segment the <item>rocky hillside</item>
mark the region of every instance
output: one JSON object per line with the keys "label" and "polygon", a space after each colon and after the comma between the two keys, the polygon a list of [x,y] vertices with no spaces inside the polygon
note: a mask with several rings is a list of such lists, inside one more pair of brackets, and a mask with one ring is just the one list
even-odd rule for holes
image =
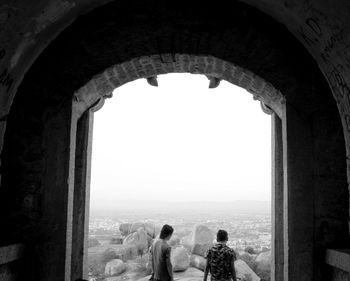
{"label": "rocky hillside", "polygon": [[[149,258],[148,249],[160,231],[160,227],[150,223],[137,222],[132,224],[120,224],[120,231],[122,235],[122,239],[112,238],[109,244],[100,244],[95,239],[91,239],[89,251],[89,275],[90,281],[147,281],[151,272],[148,262]],[[204,256],[207,249],[213,245],[214,239],[214,234],[206,225],[195,225],[191,231],[187,232],[182,231],[178,232],[175,231],[169,243],[172,248],[171,259],[175,276],[175,280],[188,281],[187,278],[202,280],[204,267],[206,262]],[[246,252],[237,253],[238,259],[235,263],[237,277],[244,281],[249,281],[270,280],[270,251],[257,254],[251,249],[247,248]]]}

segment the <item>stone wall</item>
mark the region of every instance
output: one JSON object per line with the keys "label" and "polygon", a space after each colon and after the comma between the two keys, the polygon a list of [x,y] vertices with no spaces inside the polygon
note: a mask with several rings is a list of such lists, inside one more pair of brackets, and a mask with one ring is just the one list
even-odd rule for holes
{"label": "stone wall", "polygon": [[[279,23],[260,11],[241,3],[223,0],[209,6],[201,4],[197,1],[177,1],[176,5],[168,1],[113,1],[103,6],[101,1],[85,0],[50,1],[41,0],[29,5],[27,0],[16,3],[4,0],[0,5],[0,24],[7,27],[0,30],[0,136],[1,160],[0,217],[5,230],[0,233],[0,241],[7,243],[22,241],[33,246],[31,255],[38,260],[35,270],[45,261],[40,252],[50,231],[65,230],[65,221],[52,211],[46,200],[49,191],[65,201],[63,192],[58,194],[52,186],[64,172],[59,169],[55,175],[51,174],[52,183],[47,180],[48,167],[52,160],[52,152],[65,151],[65,146],[49,149],[53,131],[56,137],[67,130],[71,101],[75,92],[75,101],[87,101],[81,97],[93,89],[93,94],[104,97],[109,96],[114,87],[138,78],[172,72],[209,73],[245,88],[274,105],[286,100],[298,112],[312,132],[313,198],[315,222],[315,251],[321,259],[325,248],[340,245],[344,248],[348,242],[349,196],[345,174],[350,175],[350,165],[345,148],[350,146],[350,105],[349,101],[350,69],[350,39],[346,35],[350,29],[350,23],[345,12],[349,5],[345,0],[332,5],[325,1],[246,1],[277,19]],[[319,281],[325,276],[322,259],[316,260],[316,275]],[[49,251],[61,246],[51,243]],[[57,220],[47,222],[57,215]]]}
{"label": "stone wall", "polygon": [[332,270],[333,270],[332,280],[335,281],[349,281],[350,279],[350,273],[337,268],[333,268]]}
{"label": "stone wall", "polygon": [[[34,5],[30,5],[25,1],[17,2],[2,0],[0,7],[0,24],[7,27],[0,30],[0,99],[0,118],[5,118],[8,112],[17,88],[23,78],[24,74],[46,45],[75,18],[93,9],[111,1],[77,0],[60,0],[54,1],[40,0]],[[328,81],[336,98],[344,127],[346,136],[348,135],[349,111],[348,90],[350,79],[348,74],[349,68],[349,23],[347,11],[350,5],[346,0],[340,1],[333,5],[326,1],[291,1],[265,0],[261,1],[255,0],[243,0],[250,5],[257,7],[286,26],[300,41],[317,61]],[[142,6],[151,7],[156,15],[167,9],[182,9],[194,14],[200,9],[196,7],[199,1],[182,2],[163,4],[153,1],[146,2],[142,1],[135,1],[130,7],[136,10],[141,10]],[[222,13],[222,17],[229,17],[233,7],[227,7],[219,2],[209,9],[210,13]],[[118,2],[118,11],[124,11],[129,3]],[[222,12],[221,7],[227,8],[228,13]]]}
{"label": "stone wall", "polygon": [[[315,64],[297,41],[287,33],[285,28],[271,20],[261,13],[238,3],[236,8],[217,7],[222,13],[209,14],[205,7],[191,11],[192,7],[188,7],[187,13],[180,14],[182,7],[173,10],[160,6],[156,9],[140,6],[138,10],[125,5],[121,11],[121,5],[113,2],[81,18],[57,37],[53,44],[47,47],[28,72],[19,88],[10,113],[5,119],[8,121],[3,156],[3,186],[0,191],[6,199],[2,206],[8,224],[14,227],[22,226],[10,232],[9,236],[24,239],[20,233],[26,232],[25,238],[38,235],[37,227],[42,215],[40,196],[43,192],[43,177],[45,166],[45,146],[42,142],[45,131],[45,123],[62,109],[62,105],[72,98],[73,93],[90,81],[97,74],[107,72],[110,67],[119,65],[118,73],[120,80],[129,81],[137,71],[137,65],[130,64],[134,58],[139,58],[161,54],[155,62],[160,66],[154,68],[146,64],[139,74],[140,78],[156,71],[156,74],[178,71],[173,65],[178,65],[186,70],[186,56],[176,56],[176,54],[188,54],[189,59],[194,55],[207,54],[206,65],[199,61],[188,65],[190,72],[197,73],[202,70],[219,74],[243,87],[261,89],[267,93],[278,89],[295,107],[308,116],[313,116],[316,121],[322,111],[332,110],[333,101],[329,90]],[[235,73],[225,66],[230,64],[237,66]],[[345,159],[340,159],[335,163],[341,166]],[[216,59],[213,64],[208,63],[211,57]],[[111,90],[113,86],[109,84],[107,91]],[[232,73],[225,74],[226,69]],[[155,13],[163,15],[155,17]]]}
{"label": "stone wall", "polygon": [[149,56],[137,57],[131,60],[108,68],[100,74],[96,75],[85,85],[77,90],[74,94],[74,106],[81,114],[100,100],[112,97],[114,89],[119,87],[126,83],[139,79],[146,78],[169,73],[183,73],[200,74],[226,81],[243,88],[253,95],[254,99],[259,100],[268,106],[281,116],[282,114],[282,106],[285,100],[282,94],[271,84],[248,70],[244,69],[226,61],[211,56],[180,54],[162,54]]}

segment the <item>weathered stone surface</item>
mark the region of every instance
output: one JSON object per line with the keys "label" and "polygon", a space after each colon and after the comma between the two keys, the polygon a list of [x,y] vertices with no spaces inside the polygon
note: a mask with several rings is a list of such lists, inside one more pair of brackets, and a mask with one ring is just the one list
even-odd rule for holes
{"label": "weathered stone surface", "polygon": [[334,267],[332,269],[332,280],[335,281],[349,281],[350,279],[350,272]]}
{"label": "weathered stone surface", "polygon": [[350,249],[328,249],[326,253],[326,257],[325,259],[327,264],[333,267],[335,267],[342,270],[348,272],[350,275]]}
{"label": "weathered stone surface", "polygon": [[257,255],[253,255],[246,252],[241,252],[243,253],[239,253],[238,259],[242,260],[247,263],[250,268],[255,271],[256,263],[255,258],[256,260]]}
{"label": "weathered stone surface", "polygon": [[154,239],[159,233],[160,231],[160,227],[150,222],[136,222],[132,224],[129,229],[129,233],[131,233],[135,232],[139,229],[141,228],[144,229],[149,236]]}
{"label": "weathered stone surface", "polygon": [[120,259],[124,261],[132,260],[138,257],[138,248],[133,245],[121,245],[107,244],[89,248],[88,253],[89,258],[88,261],[89,268],[94,272],[103,273],[105,265],[108,261],[115,259]]}
{"label": "weathered stone surface", "polygon": [[121,247],[116,251],[117,256],[121,258],[119,259],[125,260],[123,261],[134,259],[138,254],[139,256],[139,251],[137,246],[133,245],[129,245]]}
{"label": "weathered stone surface", "polygon": [[[174,272],[174,280],[179,281],[188,281],[192,280],[199,281],[203,280],[203,272],[195,268],[191,267],[189,267],[186,271],[180,272]],[[149,275],[145,277],[138,280],[139,281],[148,281],[150,277]]]}
{"label": "weathered stone surface", "polygon": [[168,242],[169,245],[173,247],[174,246],[175,246],[179,245],[181,240],[180,239],[176,234],[173,234],[171,238]]}
{"label": "weathered stone surface", "polygon": [[190,258],[190,265],[195,268],[200,269],[198,270],[204,271],[206,264],[206,259],[204,257],[197,255],[192,254]]}
{"label": "weathered stone surface", "polygon": [[270,280],[271,268],[271,251],[269,251],[261,253],[255,258],[256,266],[254,270],[259,277],[265,280]]}
{"label": "weathered stone surface", "polygon": [[145,223],[143,222],[136,222],[132,224],[130,228],[130,233],[132,233],[138,231],[138,229],[143,228],[141,229],[145,230]]}
{"label": "weathered stone surface", "polygon": [[109,276],[118,275],[122,273],[126,270],[126,266],[122,260],[116,259],[114,259],[110,261],[106,264],[105,271],[105,275]]}
{"label": "weathered stone surface", "polygon": [[148,275],[152,273],[146,269],[146,261],[148,260],[148,256],[144,254],[143,258],[139,257],[131,261],[129,261],[125,263],[126,269],[123,273],[117,276],[112,277],[108,277],[105,281],[124,281],[126,280],[131,281],[135,281]]}
{"label": "weathered stone surface", "polygon": [[97,247],[92,247],[88,249],[88,264],[89,272],[91,272],[94,274],[103,274],[104,272],[106,263],[114,259],[119,258],[115,251],[111,247],[95,246]]}
{"label": "weathered stone surface", "polygon": [[173,268],[173,270],[174,272],[185,271],[187,270],[190,264],[190,257],[188,252],[183,246],[179,246],[171,249],[171,261]]}
{"label": "weathered stone surface", "polygon": [[148,250],[148,241],[147,234],[143,228],[139,228],[137,231],[130,234],[124,239],[123,244],[124,245],[134,246],[136,247],[139,254],[143,254],[144,252]]}
{"label": "weathered stone surface", "polygon": [[106,281],[124,281],[126,280],[131,281],[135,281],[146,276],[150,274],[152,272],[147,271],[146,267],[145,266],[145,262],[148,258],[146,255],[141,258],[138,258],[132,261],[129,261],[125,263],[126,269],[123,273],[117,276],[109,277],[103,280]]}
{"label": "weathered stone surface", "polygon": [[129,233],[130,235],[131,229],[132,224],[130,223],[122,223],[121,225],[120,223],[119,229],[121,233],[123,236],[127,236]]}
{"label": "weathered stone surface", "polygon": [[260,277],[243,261],[241,260],[236,260],[235,263],[236,276],[242,280],[245,281],[260,281]]}
{"label": "weathered stone surface", "polygon": [[[350,82],[349,21],[347,0],[339,0],[336,5],[329,5],[330,1],[275,1],[265,0],[221,1],[216,5],[198,7],[197,1],[169,2],[149,8],[147,2],[112,1],[108,3],[89,0],[39,1],[34,5],[27,5],[27,1],[17,1],[3,0],[0,9],[1,34],[0,109],[2,119],[9,113],[2,158],[1,214],[7,221],[2,234],[19,241],[25,241],[42,250],[40,261],[32,269],[50,274],[53,264],[57,265],[57,273],[41,278],[30,272],[26,275],[41,280],[65,280],[65,248],[70,242],[63,239],[70,230],[63,227],[67,225],[66,193],[59,182],[45,177],[45,171],[59,158],[52,155],[43,136],[50,118],[61,109],[65,101],[71,101],[73,93],[98,73],[115,64],[124,70],[104,81],[96,80],[96,89],[100,89],[102,93],[108,92],[115,86],[149,74],[155,75],[173,70],[177,72],[205,72],[218,74],[226,80],[247,88],[257,96],[261,92],[272,99],[276,90],[281,91],[291,105],[302,115],[313,130],[313,183],[307,186],[314,189],[310,206],[314,206],[315,212],[311,232],[315,234],[312,243],[317,251],[334,244],[341,246],[348,242],[349,194],[346,176],[345,159],[350,167],[349,154],[345,152],[344,138],[349,152],[350,126],[349,90]],[[53,197],[59,208],[52,208],[53,204],[44,204],[42,192],[53,186]],[[312,265],[316,268],[304,266],[302,274],[307,270],[322,275],[324,268],[317,263],[317,255],[313,255]],[[198,54],[211,54],[204,61],[211,59],[213,63],[203,64],[191,59],[189,63],[184,62],[187,58]],[[60,164],[52,177],[67,182]],[[137,62],[141,56],[148,56],[147,68],[137,66]],[[239,72],[224,65],[241,65]],[[135,63],[131,72],[125,67],[131,61]],[[61,156],[69,150],[65,146],[57,155]],[[222,58],[224,63],[213,60],[213,57]],[[300,275],[292,276],[288,279],[299,280]],[[56,138],[49,137],[48,142],[55,143]],[[32,205],[28,206],[27,198],[31,198]],[[37,235],[44,235],[43,239],[37,239]],[[322,278],[317,276],[309,279],[317,280]],[[149,54],[158,54],[155,59]],[[263,83],[256,82],[263,77]],[[41,214],[47,214],[43,221]]]}
{"label": "weathered stone surface", "polygon": [[196,225],[193,231],[190,236],[186,237],[183,238],[181,242],[185,247],[190,249],[191,253],[197,255],[204,256],[207,250],[213,245],[214,237],[213,233],[212,232],[207,226],[203,225]]}
{"label": "weathered stone surface", "polygon": [[[110,253],[109,255],[120,259],[124,261],[130,260],[136,258],[139,254],[138,247],[134,245],[116,245],[120,247],[107,248]],[[112,244],[113,245],[108,245],[110,246],[114,245]]]}
{"label": "weathered stone surface", "polygon": [[147,233],[150,237],[154,238],[158,235],[160,231],[160,227],[152,223],[147,222],[146,224],[145,222],[145,229]]}

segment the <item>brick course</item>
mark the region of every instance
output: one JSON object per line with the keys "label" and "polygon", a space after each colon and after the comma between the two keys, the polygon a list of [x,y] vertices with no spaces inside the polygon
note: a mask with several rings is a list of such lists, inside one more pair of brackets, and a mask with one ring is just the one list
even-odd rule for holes
{"label": "brick course", "polygon": [[124,84],[138,79],[151,77],[157,75],[171,73],[187,73],[209,75],[224,80],[241,87],[253,94],[254,98],[263,102],[272,108],[277,113],[281,116],[281,106],[285,99],[280,92],[269,83],[260,77],[251,72],[233,64],[211,56],[204,56],[180,54],[172,55],[172,60],[165,62],[162,58],[171,56],[171,54],[146,56],[139,58],[135,58],[130,61],[110,67],[101,73],[93,77],[87,84],[76,91],[73,98],[76,106],[81,114],[95,103],[101,98],[107,98],[111,97],[114,89]]}

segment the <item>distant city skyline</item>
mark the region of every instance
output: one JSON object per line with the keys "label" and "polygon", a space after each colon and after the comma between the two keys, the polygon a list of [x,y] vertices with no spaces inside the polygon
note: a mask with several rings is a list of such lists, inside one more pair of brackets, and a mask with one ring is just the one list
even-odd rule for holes
{"label": "distant city skyline", "polygon": [[271,200],[271,117],[261,111],[259,102],[252,99],[252,94],[223,80],[217,89],[208,89],[209,82],[204,75],[176,74],[158,76],[159,87],[152,87],[143,79],[129,83],[115,90],[113,98],[107,100],[103,108],[95,114],[92,159],[91,196],[91,206],[97,206],[109,201],[118,200],[200,201]]}
{"label": "distant city skyline", "polygon": [[123,200],[107,199],[105,200],[100,200],[95,202],[91,208],[91,215],[106,216],[108,217],[113,216],[113,217],[137,212],[141,216],[148,216],[161,213],[173,216],[185,216],[192,215],[201,217],[201,218],[209,213],[219,218],[223,214],[228,214],[232,215],[239,214],[252,214],[256,215],[263,214],[271,214],[271,201],[253,200],[221,201],[176,201],[154,200]]}

